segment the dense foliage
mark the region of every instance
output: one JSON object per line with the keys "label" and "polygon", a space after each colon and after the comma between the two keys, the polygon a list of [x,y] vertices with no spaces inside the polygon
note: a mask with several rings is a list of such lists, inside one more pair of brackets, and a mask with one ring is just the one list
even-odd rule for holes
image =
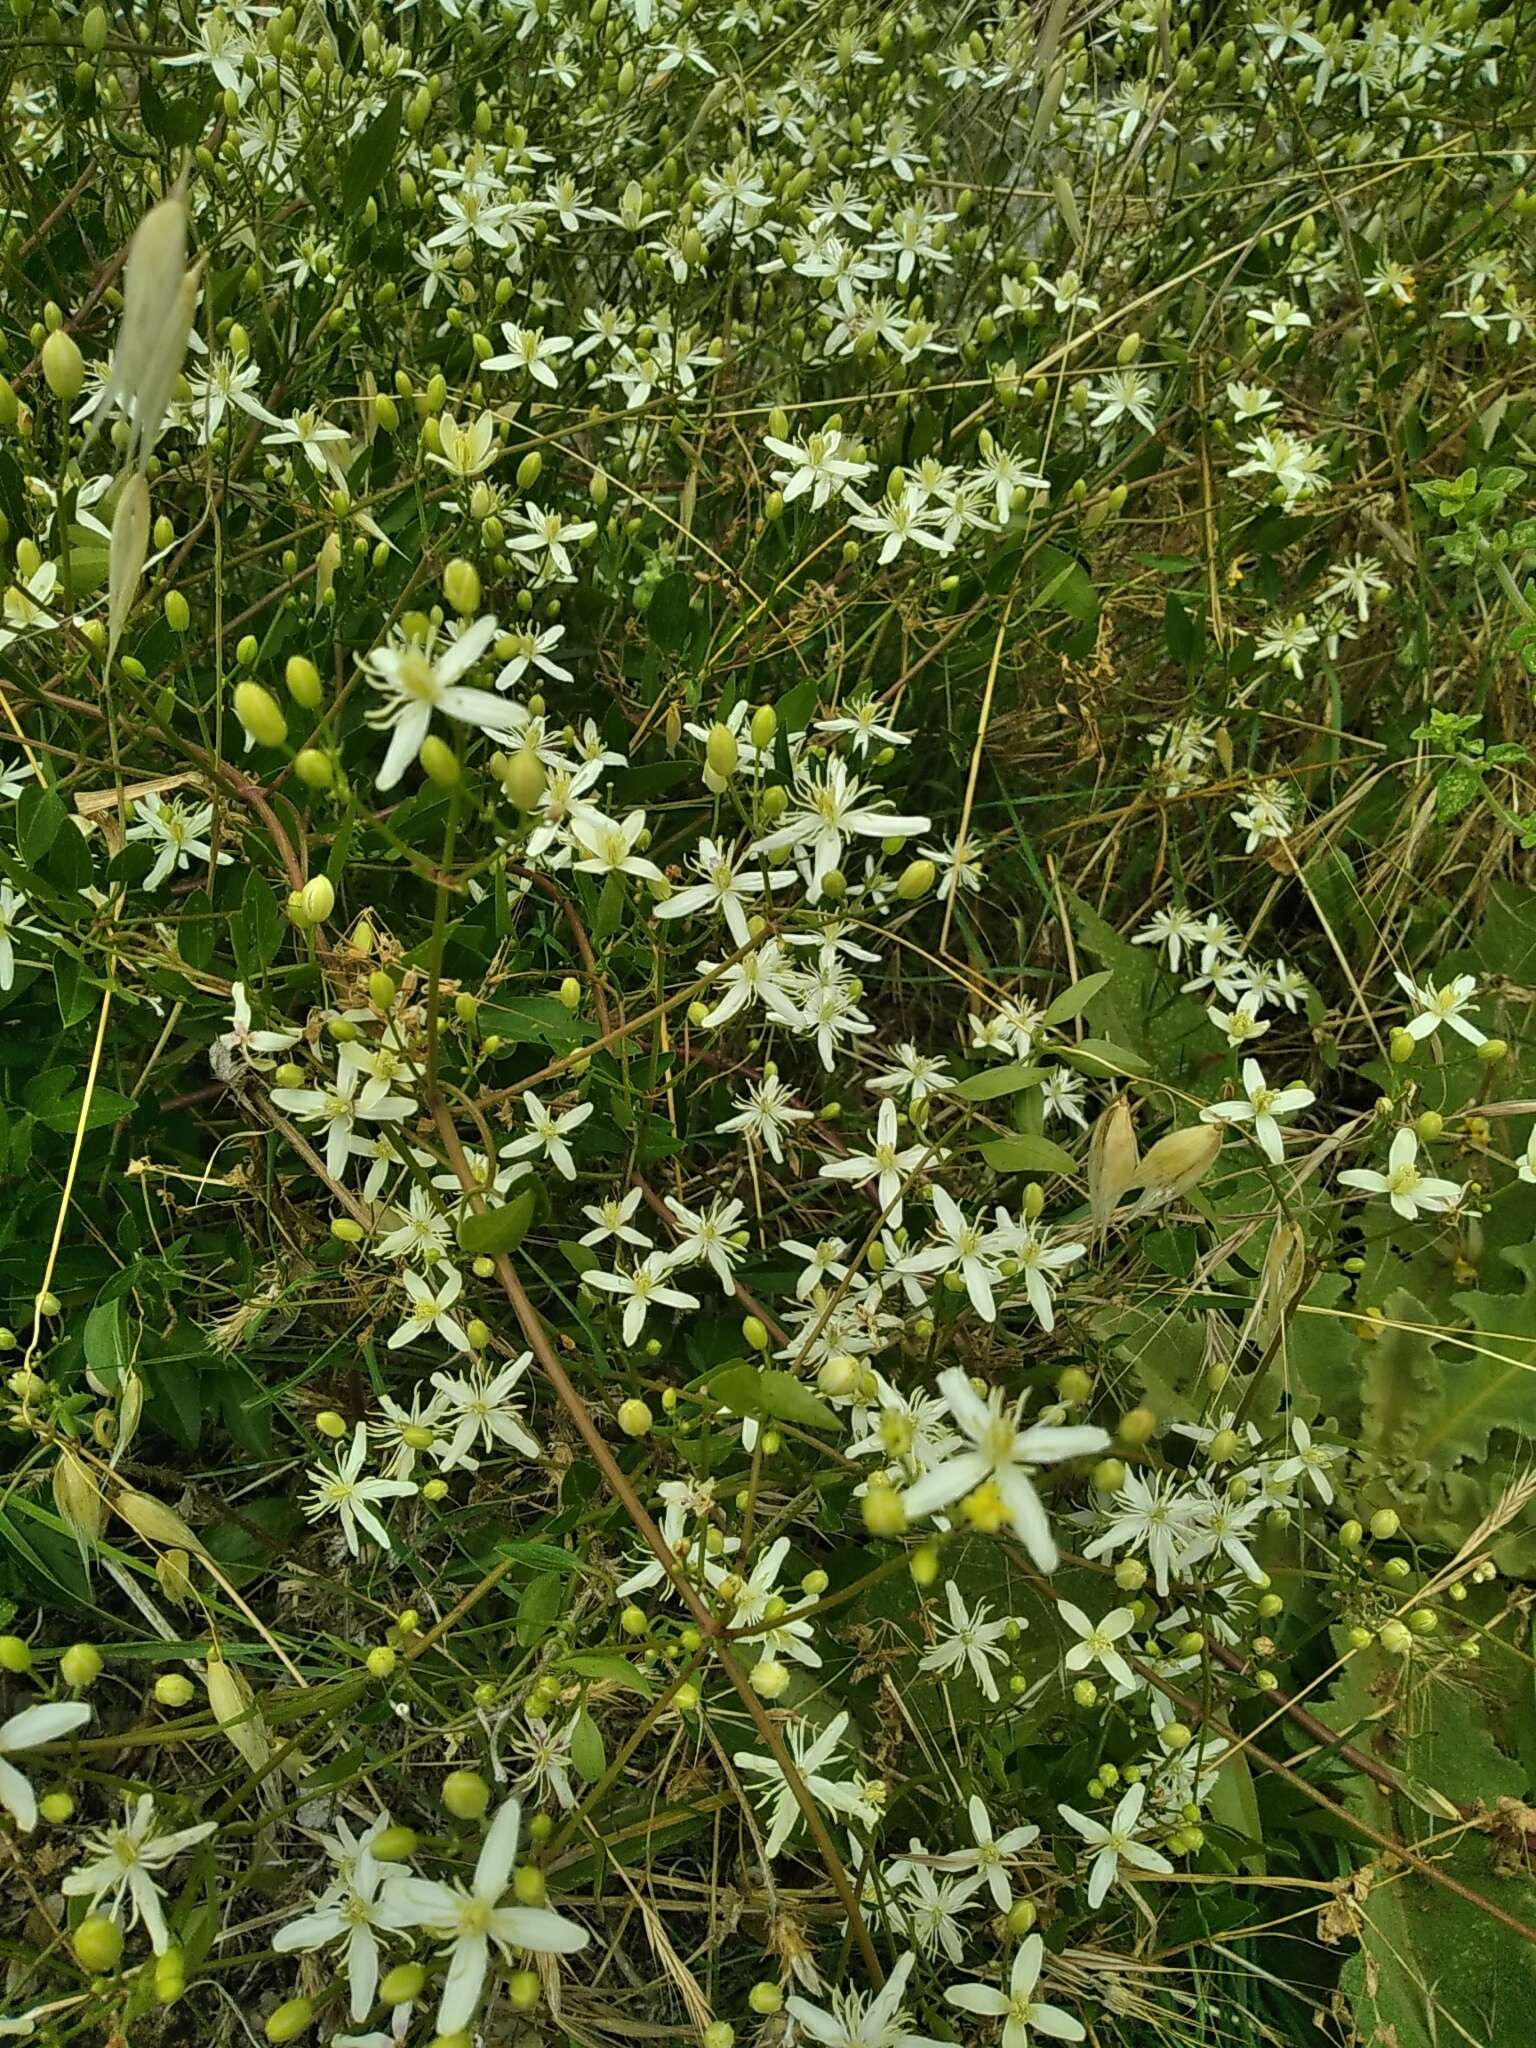
{"label": "dense foliage", "polygon": [[1536,1366],[1536,782],[1528,757],[1536,645],[1531,10],[1476,0],[835,8],[788,0],[308,0],[301,6],[11,2],[0,38],[0,799],[1,1829],[5,2032],[46,2041],[818,2045],[1521,2042],[1535,1995],[1532,1374]]}

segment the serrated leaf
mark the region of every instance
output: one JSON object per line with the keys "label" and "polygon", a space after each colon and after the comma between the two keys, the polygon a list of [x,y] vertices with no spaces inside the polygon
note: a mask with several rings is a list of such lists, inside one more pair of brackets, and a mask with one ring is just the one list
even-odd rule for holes
{"label": "serrated leaf", "polygon": [[1044,1078],[1048,1069],[1016,1062],[1005,1065],[984,1069],[967,1077],[949,1092],[951,1098],[975,1103],[993,1100],[1016,1093],[1036,1084]]}
{"label": "serrated leaf", "polygon": [[1113,970],[1103,970],[1080,979],[1058,995],[1046,1008],[1041,1019],[1043,1025],[1052,1026],[1080,1016],[1097,995],[1110,984],[1113,978]]}
{"label": "serrated leaf", "polygon": [[761,1419],[786,1421],[802,1427],[827,1430],[838,1428],[838,1418],[830,1406],[792,1373],[778,1368],[761,1368],[743,1361],[717,1369],[709,1378],[708,1389],[713,1397],[736,1414]]}
{"label": "serrated leaf", "polygon": [[994,1171],[1004,1173],[1019,1172],[1075,1176],[1080,1170],[1079,1162],[1060,1145],[1041,1135],[1019,1134],[983,1143],[979,1148],[981,1156]]}
{"label": "serrated leaf", "polygon": [[523,1240],[537,1207],[537,1190],[530,1186],[516,1191],[506,1202],[495,1208],[461,1214],[456,1229],[456,1239],[459,1250],[469,1257],[495,1257],[514,1251]]}

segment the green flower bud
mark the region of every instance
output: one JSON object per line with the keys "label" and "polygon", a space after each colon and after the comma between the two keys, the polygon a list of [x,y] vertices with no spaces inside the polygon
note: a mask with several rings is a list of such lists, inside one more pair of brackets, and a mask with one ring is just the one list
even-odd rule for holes
{"label": "green flower bud", "polygon": [[443,575],[443,589],[449,605],[462,616],[468,616],[478,609],[481,597],[481,579],[474,564],[462,558],[455,558],[448,563]]}
{"label": "green flower bud", "polygon": [[[425,1968],[417,1963],[403,1963],[395,1966],[385,1973],[378,1986],[380,1999],[389,2006],[412,2003],[418,1999],[425,1985],[427,1974]],[[377,1855],[377,1841],[373,1849]]]}
{"label": "green flower bud", "polygon": [[0,1670],[15,1675],[25,1674],[32,1666],[32,1654],[29,1645],[20,1637],[10,1634],[0,1635]]}
{"label": "green flower bud", "polygon": [[1371,1514],[1369,1526],[1372,1537],[1381,1541],[1387,1541],[1396,1536],[1400,1528],[1400,1517],[1395,1509],[1383,1508]]}
{"label": "green flower bud", "polygon": [[617,1411],[616,1419],[621,1430],[626,1436],[635,1439],[645,1436],[653,1426],[653,1414],[648,1405],[640,1398],[630,1398],[621,1403]]}
{"label": "green flower bud", "polygon": [[317,748],[305,748],[296,755],[293,765],[295,775],[304,786],[316,791],[328,790],[333,784],[335,777],[334,765],[329,755]]}
{"label": "green flower bud", "polygon": [[88,1690],[98,1678],[103,1667],[103,1660],[94,1646],[84,1643],[77,1643],[64,1651],[59,1661],[59,1672],[65,1684],[78,1691]]}
{"label": "green flower bud", "polygon": [[322,679],[315,663],[307,657],[298,654],[288,657],[284,674],[285,687],[293,701],[305,709],[314,710],[322,704],[324,696]]}
{"label": "green flower bud", "polygon": [[535,448],[524,455],[519,464],[516,473],[516,481],[519,489],[529,492],[538,481],[543,468],[543,457],[541,452]]}
{"label": "green flower bud", "polygon": [[1391,1032],[1389,1042],[1389,1055],[1394,1064],[1405,1065],[1413,1058],[1416,1046],[1416,1041],[1405,1028],[1396,1028]]}
{"label": "green flower bud", "polygon": [[190,607],[187,599],[178,589],[167,592],[164,601],[164,614],[167,624],[174,633],[181,635],[188,631],[190,624]]}
{"label": "green flower bud", "polygon": [[750,1314],[744,1318],[741,1326],[743,1339],[750,1350],[766,1351],[769,1347],[770,1337],[767,1328],[759,1317]]}
{"label": "green flower bud", "polygon": [[300,899],[301,923],[310,928],[323,924],[331,915],[335,904],[335,889],[328,877],[320,875],[310,879],[299,893]]}
{"label": "green flower bud", "polygon": [[518,809],[525,813],[533,811],[543,798],[547,785],[547,773],[536,748],[525,744],[506,761],[500,770],[500,780],[505,793]]}
{"label": "green flower bud", "polygon": [[277,2007],[267,2018],[264,2028],[266,2038],[275,2044],[287,2043],[296,2039],[308,2029],[313,2020],[314,2010],[312,2001],[303,1997],[296,1997]]}
{"label": "green flower bud", "polygon": [[490,1804],[490,1786],[482,1775],[474,1771],[465,1769],[451,1772],[443,1783],[441,1793],[444,1806],[455,1818],[466,1821],[480,1819]]}
{"label": "green flower bud", "polygon": [[47,336],[41,351],[41,365],[45,381],[55,398],[71,403],[79,397],[84,383],[84,364],[80,349],[72,337],[62,329],[56,329]]}
{"label": "green flower bud", "polygon": [[175,1710],[185,1706],[194,1698],[195,1688],[187,1677],[178,1673],[168,1673],[161,1676],[156,1680],[153,1690],[154,1700],[161,1705]]}
{"label": "green flower bud", "polygon": [[904,869],[896,884],[896,896],[904,902],[915,902],[928,893],[933,887],[937,877],[937,869],[933,861],[926,859],[915,859]]}
{"label": "green flower bud", "polygon": [[95,1976],[115,1970],[121,1958],[124,1944],[122,1931],[115,1921],[102,1914],[93,1914],[84,1919],[74,1933],[72,1944],[76,1956],[83,1968]]}
{"label": "green flower bud", "polygon": [[452,747],[439,736],[429,734],[422,744],[418,758],[423,772],[436,787],[450,789],[456,786],[462,778],[462,766]]}
{"label": "green flower bud", "polygon": [[728,780],[736,773],[739,757],[738,745],[734,735],[724,723],[716,723],[710,729],[706,743],[706,763],[711,772],[723,782]]}
{"label": "green flower bud", "polygon": [[248,680],[236,685],[233,696],[233,705],[237,717],[244,730],[254,743],[269,748],[280,748],[287,740],[286,719],[275,697],[260,684]]}

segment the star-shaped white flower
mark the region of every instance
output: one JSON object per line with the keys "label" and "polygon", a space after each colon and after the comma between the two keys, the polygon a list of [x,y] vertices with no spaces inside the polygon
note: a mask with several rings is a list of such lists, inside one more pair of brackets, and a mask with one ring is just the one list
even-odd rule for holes
{"label": "star-shaped white flower", "polygon": [[43,1702],[21,1710],[0,1725],[0,1803],[11,1813],[19,1829],[28,1833],[36,1826],[37,1810],[36,1799],[28,1779],[6,1757],[56,1741],[76,1731],[90,1719],[92,1709],[84,1702]]}

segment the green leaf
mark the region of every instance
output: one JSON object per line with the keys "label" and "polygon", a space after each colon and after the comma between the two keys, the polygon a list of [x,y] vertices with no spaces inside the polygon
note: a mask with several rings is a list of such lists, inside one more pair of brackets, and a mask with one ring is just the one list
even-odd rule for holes
{"label": "green leaf", "polygon": [[1113,970],[1104,970],[1082,978],[1063,991],[1045,1009],[1041,1020],[1044,1026],[1051,1026],[1079,1017],[1097,995],[1113,981]]}
{"label": "green leaf", "polygon": [[517,1610],[516,1631],[519,1644],[525,1648],[538,1644],[548,1635],[560,1617],[565,1601],[564,1576],[557,1572],[546,1572],[535,1576],[523,1590]]}
{"label": "green leaf", "polygon": [[1079,1163],[1062,1146],[1043,1136],[1019,1134],[987,1142],[979,1147],[981,1156],[993,1170],[1001,1173],[1022,1172],[1073,1176],[1080,1171]]}
{"label": "green leaf", "polygon": [[214,89],[210,81],[209,87],[171,97],[164,94],[153,72],[140,75],[138,98],[139,113],[146,131],[159,143],[174,150],[186,150],[200,137],[206,125]]}
{"label": "green leaf", "polygon": [[578,1776],[590,1785],[601,1778],[606,1767],[606,1751],[602,1736],[584,1704],[577,1714],[571,1727],[570,1754],[572,1765]]}
{"label": "green leaf", "polygon": [[1047,1068],[1017,1063],[983,1069],[965,1078],[950,1092],[951,1098],[969,1102],[987,1102],[1019,1092],[1042,1081],[1047,1072]]}
{"label": "green leaf", "polygon": [[568,1576],[582,1569],[580,1558],[552,1544],[531,1539],[506,1539],[496,1545],[497,1552],[546,1572],[551,1570]]}
{"label": "green leaf", "polygon": [[284,921],[272,889],[254,866],[248,875],[234,927],[235,949],[242,972],[247,978],[259,975],[274,959],[282,942]]}
{"label": "green leaf", "polygon": [[57,835],[68,819],[68,809],[55,790],[33,781],[25,786],[15,804],[17,843],[22,862],[34,869],[47,853]]}
{"label": "green leaf", "polygon": [[1028,567],[1035,586],[1025,609],[1048,609],[1061,612],[1082,624],[1097,618],[1098,602],[1089,574],[1076,559],[1048,543],[1039,549]]}
{"label": "green leaf", "polygon": [[765,1419],[786,1421],[806,1428],[832,1430],[840,1426],[834,1410],[791,1372],[775,1368],[760,1368],[746,1362],[737,1362],[716,1370],[708,1379],[709,1394],[735,1414]]}
{"label": "green leaf", "polygon": [[572,1015],[556,997],[521,996],[482,1006],[479,1015],[480,1029],[485,1036],[495,1034],[510,1042],[542,1044],[557,1055],[572,1051],[597,1035],[595,1025]]}
{"label": "green leaf", "polygon": [[67,1029],[79,1023],[96,1009],[98,999],[96,989],[86,977],[80,962],[72,955],[61,951],[55,955],[53,968],[56,998],[62,1024]]}
{"label": "green leaf", "polygon": [[350,216],[358,215],[387,172],[400,134],[402,122],[402,102],[397,92],[363,131],[349,151],[341,172],[340,188],[343,209]]}
{"label": "green leaf", "polygon": [[1170,591],[1165,601],[1164,630],[1165,645],[1170,658],[1190,670],[1197,668],[1203,659],[1205,647],[1204,619],[1191,609],[1179,595]]}
{"label": "green leaf", "polygon": [[660,581],[653,592],[645,613],[647,628],[654,643],[664,651],[675,653],[681,650],[692,634],[694,620],[690,605],[691,584],[688,575],[675,570]]}
{"label": "green leaf", "polygon": [[1438,775],[1435,787],[1436,815],[1440,822],[1449,823],[1458,817],[1476,801],[1482,790],[1482,773],[1479,767],[1467,761],[1454,761]]}
{"label": "green leaf", "polygon": [[561,1240],[559,1248],[565,1258],[578,1275],[584,1275],[598,1267],[601,1263],[596,1251],[573,1240]]}
{"label": "green leaf", "polygon": [[83,1346],[87,1365],[104,1378],[110,1378],[120,1372],[129,1359],[125,1301],[120,1298],[96,1304],[87,1314],[83,1335]]}
{"label": "green leaf", "polygon": [[585,1678],[602,1680],[633,1691],[648,1700],[655,1696],[653,1684],[638,1667],[617,1652],[579,1652],[563,1659],[563,1668]]}
{"label": "green leaf", "polygon": [[[131,1099],[111,1089],[98,1085],[91,1094],[84,1120],[85,1131],[92,1131],[115,1123],[133,1114],[137,1106]],[[86,1103],[86,1092],[81,1088],[65,1096],[47,1111],[38,1115],[38,1122],[58,1133],[72,1135],[81,1121],[81,1112]]]}
{"label": "green leaf", "polygon": [[457,1225],[456,1238],[459,1250],[469,1257],[495,1257],[515,1250],[527,1232],[537,1206],[537,1190],[530,1186],[518,1190],[502,1205],[487,1210],[462,1213]]}
{"label": "green leaf", "polygon": [[1074,1045],[1064,1045],[1059,1048],[1062,1059],[1084,1072],[1094,1076],[1140,1076],[1149,1072],[1149,1063],[1138,1054],[1108,1039],[1087,1038]]}

